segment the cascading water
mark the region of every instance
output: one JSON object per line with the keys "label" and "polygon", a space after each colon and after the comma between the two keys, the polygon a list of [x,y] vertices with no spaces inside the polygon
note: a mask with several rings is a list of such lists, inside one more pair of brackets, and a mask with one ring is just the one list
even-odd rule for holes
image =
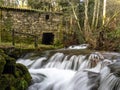
{"label": "cascading water", "polygon": [[[120,64],[119,60],[120,58],[120,54],[118,53],[104,53],[100,54],[99,52],[95,52],[88,55],[67,55],[63,53],[57,52],[48,59],[48,57],[41,57],[35,60],[25,59],[19,59],[18,58],[17,63],[21,63],[25,65],[29,70],[30,73],[32,77],[32,81],[30,86],[29,86],[28,90],[120,90]],[[115,58],[113,60],[113,57],[117,57]]]}

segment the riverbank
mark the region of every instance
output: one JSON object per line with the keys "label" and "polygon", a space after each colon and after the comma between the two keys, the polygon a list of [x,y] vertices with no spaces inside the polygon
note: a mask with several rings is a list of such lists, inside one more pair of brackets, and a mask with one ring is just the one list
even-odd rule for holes
{"label": "riverbank", "polygon": [[25,54],[33,52],[37,52],[38,53],[39,52],[40,53],[46,50],[54,50],[60,48],[53,45],[39,45],[36,49],[34,46],[26,44],[22,44],[22,45],[17,44],[16,46],[12,46],[12,45],[8,43],[3,43],[5,44],[0,44],[0,49],[4,50],[5,54],[6,54],[16,59],[21,58],[19,57]]}

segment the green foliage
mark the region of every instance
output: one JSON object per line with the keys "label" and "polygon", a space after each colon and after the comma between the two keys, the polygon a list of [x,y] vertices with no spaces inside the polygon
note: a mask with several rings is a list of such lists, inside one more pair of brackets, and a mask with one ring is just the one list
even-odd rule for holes
{"label": "green foliage", "polygon": [[120,38],[120,28],[119,28],[115,30],[112,30],[109,34],[108,32],[108,37],[111,38],[115,39],[116,38]]}
{"label": "green foliage", "polygon": [[54,43],[54,46],[61,46],[62,44],[60,40],[56,40]]}
{"label": "green foliage", "polygon": [[0,6],[2,6],[4,4],[4,0],[0,0]]}
{"label": "green foliage", "polygon": [[112,46],[114,50],[119,51],[120,51],[120,41],[119,43],[120,39],[120,28],[119,28],[115,30],[114,30],[109,33],[108,34],[109,41],[113,44],[110,46]]}
{"label": "green foliage", "polygon": [[76,38],[77,34],[76,36],[77,33],[74,33],[64,32],[63,39],[63,46],[66,47],[70,46],[71,45],[75,45],[79,43],[77,37]]}
{"label": "green foliage", "polygon": [[59,6],[62,7],[62,11],[65,12],[69,12],[67,11],[71,10],[69,3],[66,1],[61,1],[60,3],[59,1]]}
{"label": "green foliage", "polygon": [[108,27],[103,27],[99,32],[99,36],[97,42],[97,49],[104,50],[115,51],[119,51],[120,49],[120,41],[119,43],[120,37],[120,30],[118,29],[111,29]]}
{"label": "green foliage", "polygon": [[28,0],[28,4],[31,8],[44,10],[47,9],[51,8],[50,7],[50,3],[48,2],[37,0],[38,1],[32,0]]}
{"label": "green foliage", "polygon": [[[83,17],[79,19],[80,25],[83,26],[84,26],[84,3],[80,3],[78,7],[79,11],[78,17]],[[83,28],[83,27],[82,26],[82,28]]]}

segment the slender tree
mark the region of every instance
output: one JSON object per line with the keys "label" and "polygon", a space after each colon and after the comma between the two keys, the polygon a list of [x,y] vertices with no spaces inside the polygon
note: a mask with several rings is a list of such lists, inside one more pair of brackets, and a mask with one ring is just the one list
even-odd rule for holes
{"label": "slender tree", "polygon": [[67,0],[67,1],[69,4],[69,8],[72,8],[70,10],[72,11],[69,13],[74,13],[72,14],[74,18],[75,23],[76,21],[76,26],[74,25],[71,26],[73,27],[77,27],[73,29],[75,30],[72,30],[76,33],[76,37],[79,44],[82,43],[84,43],[85,39],[84,35],[85,37],[84,32],[82,29],[82,25],[80,23],[81,19],[82,20],[79,16],[79,11],[80,1],[76,0],[72,1],[74,0]]}
{"label": "slender tree", "polygon": [[103,26],[105,24],[106,16],[106,0],[104,0],[103,3]]}
{"label": "slender tree", "polygon": [[84,12],[85,16],[84,21],[84,32],[86,39],[87,43],[88,41],[90,37],[89,38],[90,32],[90,28],[89,21],[88,12],[88,8],[89,0],[85,0],[84,4],[85,2],[85,8]]}
{"label": "slender tree", "polygon": [[96,14],[97,10],[97,1],[99,0],[94,0],[94,8],[93,15],[91,28],[93,29],[95,25]]}
{"label": "slender tree", "polygon": [[98,22],[99,18],[100,12],[100,0],[96,0],[98,1],[97,4],[97,8],[96,17],[95,26],[95,30],[97,28],[99,20]]}

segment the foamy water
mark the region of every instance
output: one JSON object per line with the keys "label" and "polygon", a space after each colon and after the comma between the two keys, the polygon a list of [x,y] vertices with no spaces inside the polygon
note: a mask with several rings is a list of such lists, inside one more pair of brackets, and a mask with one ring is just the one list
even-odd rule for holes
{"label": "foamy water", "polygon": [[[48,59],[47,57],[42,57],[38,59],[34,60],[26,59],[21,59],[17,60],[17,63],[21,63],[25,65],[29,70],[30,73],[32,77],[32,81],[30,86],[29,86],[28,90],[120,90],[120,83],[119,85],[120,80],[119,76],[119,72],[120,66],[119,68],[120,63],[116,62],[112,60],[108,57],[110,59],[104,58],[104,56],[98,52],[91,53],[88,58],[86,55],[73,55],[71,56],[63,54],[58,52],[59,53],[56,53]],[[115,63],[116,63],[118,64],[116,65]]]}

